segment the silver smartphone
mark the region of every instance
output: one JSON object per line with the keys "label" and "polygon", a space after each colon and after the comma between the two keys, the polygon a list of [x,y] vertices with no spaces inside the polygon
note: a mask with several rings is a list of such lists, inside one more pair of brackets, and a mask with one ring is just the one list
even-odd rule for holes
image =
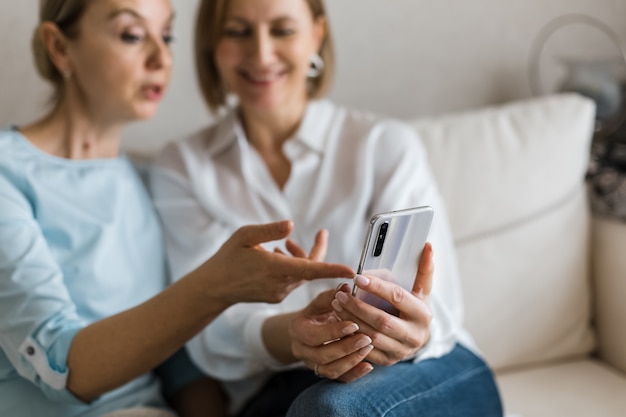
{"label": "silver smartphone", "polygon": [[[424,246],[427,241],[434,213],[432,207],[427,206],[413,208],[377,214],[371,218],[357,271],[358,274],[376,276],[395,283],[407,290],[412,290],[419,262]],[[393,315],[399,315],[397,309],[388,302],[377,296],[360,289],[354,284],[352,294],[358,298]]]}

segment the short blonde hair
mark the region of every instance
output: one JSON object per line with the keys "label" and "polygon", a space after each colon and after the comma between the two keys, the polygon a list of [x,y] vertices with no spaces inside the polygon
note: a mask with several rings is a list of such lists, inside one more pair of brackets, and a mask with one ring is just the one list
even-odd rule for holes
{"label": "short blonde hair", "polygon": [[[221,36],[225,18],[228,0],[202,0],[197,15],[195,30],[195,51],[196,71],[202,93],[206,103],[212,112],[216,112],[226,104],[227,89],[219,73],[214,57],[216,48]],[[324,69],[318,77],[309,79],[308,95],[310,99],[323,97],[329,91],[334,76],[335,64],[334,47],[328,23],[325,37],[320,48],[319,53],[324,62]],[[305,0],[309,5],[314,19],[327,16],[323,0]]]}
{"label": "short blonde hair", "polygon": [[[51,22],[57,25],[62,32],[69,38],[73,39],[77,38],[79,34],[78,27],[79,20],[83,16],[89,0],[40,0],[39,23],[47,22]],[[54,91],[51,100],[53,104],[58,104],[62,97],[64,81],[63,75],[51,60],[46,47],[40,34],[39,27],[37,27],[32,38],[32,49],[36,68],[39,74],[53,85]]]}

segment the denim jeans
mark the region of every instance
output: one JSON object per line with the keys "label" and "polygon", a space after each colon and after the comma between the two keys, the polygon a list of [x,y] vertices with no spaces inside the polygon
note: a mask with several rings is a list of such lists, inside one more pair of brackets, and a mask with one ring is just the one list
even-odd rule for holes
{"label": "denim jeans", "polygon": [[502,417],[503,411],[497,387],[491,370],[480,358],[461,345],[457,345],[449,354],[437,359],[431,359],[418,362],[402,362],[389,367],[378,366],[366,376],[348,384],[316,378],[312,372],[300,370],[277,374],[248,405],[240,417],[359,417],[363,416],[412,417]]}

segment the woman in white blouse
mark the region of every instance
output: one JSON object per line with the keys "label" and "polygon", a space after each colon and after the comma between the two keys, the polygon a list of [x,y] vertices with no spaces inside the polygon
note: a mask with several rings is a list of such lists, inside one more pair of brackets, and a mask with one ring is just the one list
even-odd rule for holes
{"label": "woman in white blouse", "polygon": [[[153,196],[166,230],[166,245],[174,278],[195,269],[207,253],[215,252],[233,231],[243,224],[293,218],[296,226],[292,238],[300,246],[328,240],[327,260],[356,266],[369,219],[375,213],[421,205],[432,205],[436,212],[430,238],[437,254],[435,274],[432,278],[432,251],[427,244],[421,266],[425,280],[418,280],[411,294],[375,277],[357,277],[357,284],[391,301],[401,313],[399,318],[363,305],[348,294],[345,280],[329,279],[303,284],[278,304],[239,304],[228,309],[187,345],[193,361],[208,374],[223,381],[231,402],[230,413],[240,416],[342,416],[346,415],[443,416],[499,416],[503,412],[490,368],[474,353],[473,343],[463,327],[462,301],[453,245],[441,199],[427,163],[425,152],[413,131],[404,124],[337,106],[321,99],[331,82],[333,62],[331,37],[322,0],[204,0],[200,7],[196,30],[197,69],[204,96],[211,110],[226,113],[213,126],[164,149],[152,174]],[[316,251],[307,255],[288,240],[280,250],[299,256],[319,259],[327,254]],[[338,318],[350,318],[357,323],[337,328]],[[229,94],[236,98],[237,105],[227,106]]]}

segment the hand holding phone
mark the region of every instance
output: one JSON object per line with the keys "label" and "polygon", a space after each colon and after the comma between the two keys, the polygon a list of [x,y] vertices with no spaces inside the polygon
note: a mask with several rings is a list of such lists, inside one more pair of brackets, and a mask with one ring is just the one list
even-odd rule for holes
{"label": "hand holding phone", "polygon": [[[412,290],[422,252],[428,236],[434,213],[432,207],[428,206],[407,209],[377,214],[371,219],[357,271],[361,275],[372,275],[394,283],[410,292]],[[396,316],[400,313],[389,302],[354,285],[352,290],[352,294],[371,305]]]}

